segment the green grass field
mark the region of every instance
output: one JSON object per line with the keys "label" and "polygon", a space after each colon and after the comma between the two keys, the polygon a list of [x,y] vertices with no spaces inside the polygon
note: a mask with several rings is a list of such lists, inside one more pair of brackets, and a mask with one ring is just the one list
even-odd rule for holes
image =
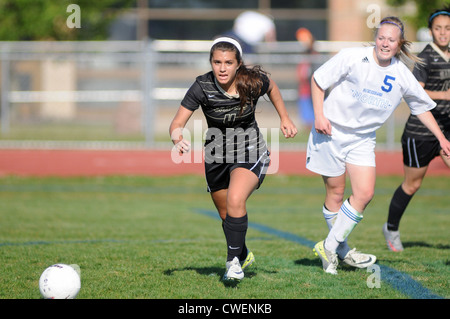
{"label": "green grass field", "polygon": [[[327,233],[326,225],[321,215],[324,192],[320,177],[285,176],[269,175],[260,189],[253,194],[248,203],[250,226],[247,235],[247,245],[256,255],[256,263],[246,271],[246,278],[237,285],[226,285],[221,280],[224,270],[226,247],[221,225],[216,215],[202,176],[193,176],[162,178],[138,177],[59,178],[0,177],[0,299],[39,299],[38,279],[43,270],[54,263],[78,264],[81,270],[82,287],[78,299],[274,299],[381,298],[385,299],[449,297],[450,264],[449,251],[450,200],[447,177],[427,177],[422,188],[412,201],[401,225],[402,238],[405,248],[404,252],[395,254],[387,250],[381,228],[386,219],[388,206],[392,193],[401,181],[401,177],[378,177],[375,197],[366,210],[364,219],[353,232],[349,242],[360,250],[378,256],[379,273],[340,267],[338,276],[324,274],[319,260],[311,251],[311,243],[324,239]],[[369,282],[376,282],[381,279],[378,286],[370,288]]]}

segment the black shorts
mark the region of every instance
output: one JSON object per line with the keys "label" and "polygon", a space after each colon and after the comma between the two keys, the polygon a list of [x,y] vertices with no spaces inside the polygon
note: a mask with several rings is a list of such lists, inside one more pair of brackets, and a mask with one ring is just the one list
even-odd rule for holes
{"label": "black shorts", "polygon": [[247,169],[251,171],[257,176],[259,180],[257,187],[258,189],[263,181],[270,163],[270,159],[269,152],[267,151],[262,155],[260,156],[256,163],[247,163],[249,162],[241,163],[209,163],[205,160],[205,173],[207,184],[207,192],[214,192],[223,189],[227,189],[229,185],[230,179],[230,175],[233,169],[238,168],[243,168]]}
{"label": "black shorts", "polygon": [[431,140],[423,140],[408,136],[405,134],[403,134],[401,139],[403,154],[403,162],[405,166],[419,168],[423,167],[428,166],[431,161],[436,157],[440,155],[440,151],[441,149],[439,141],[437,139]]}

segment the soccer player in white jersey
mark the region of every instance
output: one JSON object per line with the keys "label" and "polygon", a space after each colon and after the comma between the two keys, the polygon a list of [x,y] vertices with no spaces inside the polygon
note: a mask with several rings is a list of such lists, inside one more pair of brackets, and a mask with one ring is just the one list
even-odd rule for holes
{"label": "soccer player in white jersey", "polygon": [[[401,219],[410,201],[421,185],[427,171],[429,163],[435,158],[440,156],[450,169],[450,160],[445,157],[437,139],[419,120],[416,116],[412,115],[408,118],[401,140],[403,152],[404,176],[403,182],[394,192],[389,208],[387,221],[383,226],[383,231],[388,249],[397,253],[404,250],[400,237],[399,227]],[[413,73],[426,92],[438,105],[431,111],[445,136],[450,139],[450,52],[449,48],[450,38],[450,6],[431,13],[428,20],[428,26],[433,39],[418,56],[424,60],[424,65],[416,65]]]}
{"label": "soccer player in white jersey", "polygon": [[[446,156],[450,157],[450,143],[444,136],[430,111],[436,104],[426,93],[405,64],[400,59],[417,62],[418,58],[410,53],[408,49],[410,42],[405,39],[403,22],[395,16],[382,19],[375,33],[375,46],[344,49],[324,64],[312,76],[312,93],[315,121],[308,140],[306,168],[323,176],[326,192],[323,213],[330,230],[326,238],[315,245],[314,250],[321,260],[324,271],[333,274],[337,274],[338,259],[349,265],[362,268],[372,265],[377,260],[375,256],[358,252],[350,249],[347,243],[348,236],[363,217],[364,210],[373,197],[376,177],[375,164],[375,132],[390,116],[403,98],[407,103],[411,111],[437,138]],[[346,173],[350,179],[352,194],[344,201]],[[326,89],[331,89],[328,98],[324,98]]]}

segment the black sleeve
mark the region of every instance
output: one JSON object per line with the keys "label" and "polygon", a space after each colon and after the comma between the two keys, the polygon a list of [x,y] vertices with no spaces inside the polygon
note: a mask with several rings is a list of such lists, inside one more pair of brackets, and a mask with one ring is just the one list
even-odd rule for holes
{"label": "black sleeve", "polygon": [[270,85],[270,79],[265,74],[261,74],[261,78],[263,82],[263,85],[261,89],[260,96],[262,96],[267,93],[268,90]]}
{"label": "black sleeve", "polygon": [[200,86],[197,82],[194,82],[194,83],[189,89],[185,95],[185,96],[181,102],[181,105],[186,108],[192,111],[194,111],[198,109],[200,105],[204,104],[204,95],[203,91]]}
{"label": "black sleeve", "polygon": [[414,66],[413,74],[419,82],[427,83],[428,75],[428,71],[427,71],[429,63],[427,57],[428,59],[428,56],[422,53],[425,53],[423,51],[421,54],[417,55],[421,58],[422,58],[425,64],[423,65],[416,63],[415,68]]}

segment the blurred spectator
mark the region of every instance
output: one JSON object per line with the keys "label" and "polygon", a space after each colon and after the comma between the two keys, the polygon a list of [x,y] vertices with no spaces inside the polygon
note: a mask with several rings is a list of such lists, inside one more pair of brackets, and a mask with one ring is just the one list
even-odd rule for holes
{"label": "blurred spectator", "polygon": [[273,19],[263,14],[252,11],[245,11],[236,18],[234,22],[233,29],[223,35],[231,37],[239,41],[242,47],[243,53],[254,53],[254,48],[258,43],[265,42],[272,42],[276,41],[276,28]]}
{"label": "blurred spectator", "polygon": [[314,122],[314,114],[311,95],[311,77],[315,69],[315,68],[311,62],[310,56],[317,53],[313,49],[314,43],[314,37],[308,29],[304,28],[299,28],[296,32],[296,38],[302,45],[305,49],[302,54],[303,56],[303,61],[299,63],[297,67],[298,91],[299,96],[298,105],[298,111],[301,122],[304,125],[309,129],[311,128]]}

